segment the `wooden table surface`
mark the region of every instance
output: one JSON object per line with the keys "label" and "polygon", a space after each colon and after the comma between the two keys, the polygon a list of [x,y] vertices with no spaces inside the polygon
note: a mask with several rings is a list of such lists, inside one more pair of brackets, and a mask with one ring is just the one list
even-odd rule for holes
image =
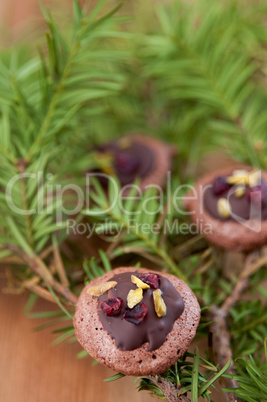
{"label": "wooden table surface", "polygon": [[[72,344],[63,343],[52,347],[52,342],[55,338],[50,329],[36,332],[32,329],[42,321],[27,318],[22,311],[27,299],[23,296],[4,295],[1,290],[5,282],[0,280],[0,392],[0,402],[105,402],[123,402],[127,401],[146,402],[153,400],[146,391],[138,393],[131,377],[123,378],[117,381],[109,383],[103,383],[104,379],[114,374],[113,371],[99,364],[92,367],[92,358],[77,359],[76,354],[82,350],[78,343]],[[42,300],[39,306],[42,310],[51,310],[51,303]]]}

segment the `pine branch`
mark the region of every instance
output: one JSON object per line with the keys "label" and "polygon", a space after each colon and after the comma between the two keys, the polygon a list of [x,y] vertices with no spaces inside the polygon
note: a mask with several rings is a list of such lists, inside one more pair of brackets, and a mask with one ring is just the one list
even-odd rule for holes
{"label": "pine branch", "polygon": [[[207,2],[201,1],[196,4],[193,14],[190,5],[179,2],[158,8],[158,18],[162,31],[144,36],[139,52],[144,61],[145,74],[152,79],[157,90],[164,96],[168,94],[167,108],[174,112],[179,108],[179,117],[175,115],[174,126],[169,129],[180,131],[184,128],[187,138],[194,146],[189,156],[191,164],[197,155],[196,147],[200,148],[203,143],[214,143],[226,148],[226,139],[230,137],[229,147],[235,154],[256,166],[263,162],[263,156],[258,154],[254,145],[254,138],[260,138],[263,134],[262,128],[266,126],[266,118],[260,106],[267,103],[263,100],[261,91],[257,91],[253,82],[254,74],[258,67],[258,63],[253,60],[245,42],[239,39],[246,35],[258,42],[262,40],[258,35],[258,31],[253,29],[252,24],[243,33],[244,25],[244,19],[249,20],[249,13],[243,14],[237,2],[232,2],[226,5],[215,3],[207,6]],[[232,41],[235,36],[237,41]],[[262,20],[261,26],[264,31]]]}
{"label": "pine branch", "polygon": [[[229,360],[231,363],[229,373],[234,375],[234,362],[232,358],[231,341],[231,336],[228,329],[225,317],[221,310],[214,305],[211,310],[210,318],[213,322],[210,327],[213,335],[214,350],[216,351],[219,367],[223,367]],[[235,380],[231,379],[227,379],[227,384],[229,388],[238,388],[238,384]],[[233,393],[225,394],[226,402],[233,402],[236,400]]]}
{"label": "pine branch", "polygon": [[[42,11],[50,29],[50,34],[48,37],[49,56],[53,61],[50,66],[52,78],[54,85],[52,89],[52,96],[38,133],[25,158],[26,160],[30,161],[35,153],[39,151],[40,147],[49,133],[53,120],[64,102],[70,119],[77,112],[83,103],[87,100],[95,99],[110,94],[120,88],[120,83],[116,84],[116,77],[109,83],[106,79],[97,86],[96,81],[91,83],[92,88],[87,93],[78,87],[86,80],[90,79],[90,73],[87,69],[86,75],[81,64],[81,60],[85,66],[90,56],[85,53],[91,51],[87,47],[89,43],[102,37],[112,35],[111,31],[105,32],[105,26],[113,24],[112,16],[116,13],[120,6],[115,7],[112,11],[95,21],[91,18],[98,12],[94,11],[88,16],[85,16],[77,0],[74,0],[75,19],[74,24],[74,41],[69,45],[67,44],[60,33],[49,12],[44,9]],[[102,71],[92,74],[95,79],[102,76]],[[63,93],[67,91],[73,92],[72,97],[67,93]],[[45,72],[50,68],[44,67]],[[95,53],[96,59],[98,58],[97,52]],[[100,7],[96,6],[95,11]],[[105,77],[109,77],[106,72]],[[76,96],[77,94],[77,102],[75,102]]]}
{"label": "pine branch", "polygon": [[[139,390],[147,390],[151,392],[153,396],[158,397],[162,399],[163,397],[170,401],[175,400],[180,400],[196,402],[201,396],[208,400],[209,400],[210,388],[213,387],[214,382],[223,375],[228,369],[230,365],[229,361],[219,372],[216,367],[206,360],[199,356],[198,348],[196,348],[194,355],[188,352],[173,366],[171,368],[161,375],[143,377],[139,386]],[[204,369],[208,373],[204,375],[200,372],[200,368]],[[189,391],[191,394],[191,399],[186,398]],[[189,360],[193,358],[193,363]]]}
{"label": "pine branch", "polygon": [[18,247],[14,245],[10,244],[5,244],[5,248],[13,251],[16,255],[20,256],[25,263],[27,263],[34,273],[35,273],[39,276],[50,286],[54,289],[54,291],[64,297],[68,301],[70,305],[75,306],[77,301],[77,297],[72,293],[71,293],[69,289],[65,287],[53,278],[50,272],[42,260],[38,257],[33,255],[32,258],[25,253]]}
{"label": "pine branch", "polygon": [[[144,247],[159,256],[171,270],[171,272],[183,279],[185,279],[183,272],[181,272],[165,249],[159,246],[159,235],[153,233],[150,236],[145,234],[139,229],[139,225],[143,223],[148,223],[148,215],[142,211],[142,205],[151,195],[151,188],[146,191],[138,204],[124,202],[124,207],[120,208],[118,196],[120,191],[120,186],[117,180],[115,181],[117,188],[116,194],[113,193],[113,183],[110,184],[109,189],[109,195],[105,194],[101,186],[97,180],[92,180],[95,192],[90,192],[90,195],[97,206],[97,210],[99,211],[99,221],[103,220],[103,216],[110,217],[111,219],[98,229],[98,233],[109,231],[114,228],[120,231],[124,230],[127,232],[130,244],[132,244],[133,240],[130,234],[134,235],[135,239],[139,239]],[[140,207],[140,214],[138,218],[138,225],[135,226],[131,224],[131,220],[135,212]],[[96,208],[83,210],[84,215],[89,216],[95,216]],[[133,186],[129,195],[129,200],[136,194],[136,188]],[[158,214],[154,213],[149,217],[153,220],[149,223],[151,224],[156,221]],[[155,201],[154,209],[155,211],[159,210],[160,205]],[[124,244],[127,243],[127,236],[123,236],[122,240]],[[126,215],[123,211],[127,211]],[[156,222],[161,222],[161,219]],[[167,199],[167,205],[169,202]],[[114,201],[116,205],[114,206]]]}
{"label": "pine branch", "polygon": [[[230,296],[228,296],[220,308],[215,305],[211,306],[210,319],[212,322],[211,327],[211,331],[213,334],[214,349],[216,352],[219,364],[219,367],[223,367],[229,360],[231,362],[229,374],[235,375],[235,366],[233,358],[231,343],[231,333],[229,330],[227,322],[227,317],[230,311],[240,300],[243,295],[244,290],[248,288],[249,284],[249,277],[265,264],[267,263],[267,258],[265,257],[256,259],[258,255],[258,251],[254,251],[246,257],[245,265],[232,292]],[[226,380],[228,388],[238,388],[239,386],[234,376],[228,376]],[[226,394],[226,400],[230,402],[236,401],[234,394],[230,392],[231,393]]]}
{"label": "pine branch", "polygon": [[233,389],[227,388],[223,391],[229,392],[233,391],[243,400],[250,402],[260,402],[267,401],[267,388],[266,384],[267,378],[267,353],[266,340],[264,343],[264,348],[265,360],[263,364],[257,365],[255,361],[251,355],[249,359],[238,359],[237,363],[239,372],[238,375],[227,375],[228,378],[238,379],[239,385],[239,389]]}
{"label": "pine branch", "polygon": [[145,235],[140,232],[136,232],[132,227],[129,228],[129,223],[126,221],[122,220],[119,216],[115,214],[110,211],[109,214],[112,219],[122,225],[125,229],[129,229],[132,234],[133,234],[138,238],[144,242],[148,248],[153,250],[153,252],[159,256],[166,264],[171,270],[172,273],[174,273],[182,279],[184,279],[184,274],[180,271],[176,265],[164,249],[159,247],[152,241],[151,241],[149,236]]}
{"label": "pine branch", "polygon": [[62,284],[66,289],[70,287],[69,281],[66,274],[62,260],[56,239],[54,235],[53,240],[53,248],[54,260],[55,266]]}
{"label": "pine branch", "polygon": [[249,284],[249,277],[253,275],[257,270],[267,263],[267,255],[262,258],[257,258],[259,253],[258,250],[246,255],[246,261],[245,259],[244,267],[231,294],[224,302],[221,309],[225,316],[227,316],[232,308],[239,302],[242,296],[244,291],[248,288]]}

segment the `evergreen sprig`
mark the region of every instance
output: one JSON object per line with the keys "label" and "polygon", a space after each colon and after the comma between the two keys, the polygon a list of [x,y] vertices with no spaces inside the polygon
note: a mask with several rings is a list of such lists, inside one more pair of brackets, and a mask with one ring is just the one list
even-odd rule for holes
{"label": "evergreen sprig", "polygon": [[[237,157],[256,166],[266,163],[263,150],[257,150],[256,143],[263,140],[267,122],[263,106],[266,102],[266,93],[259,88],[254,74],[260,69],[260,64],[255,53],[252,57],[251,45],[265,45],[263,21],[260,22],[260,14],[265,8],[263,2],[256,11],[251,4],[247,4],[247,9],[242,11],[239,2],[212,3],[208,1],[200,1],[195,4],[194,9],[187,3],[175,2],[168,8],[163,6],[158,9],[157,15],[160,29],[143,37],[140,49],[141,57],[144,62],[144,73],[154,84],[156,93],[159,93],[166,102],[170,124],[166,128],[173,138],[179,138],[179,144],[189,158],[190,169],[204,147],[215,146],[225,147]],[[188,156],[188,135],[193,146]],[[252,24],[256,19],[259,24]]]}
{"label": "evergreen sprig", "polygon": [[[191,392],[191,402],[197,402],[201,396],[206,400],[210,401],[209,395],[211,391],[210,390],[216,380],[225,373],[229,367],[230,362],[219,371],[215,366],[206,360],[199,356],[199,351],[197,347],[194,354],[186,352],[183,358],[162,375],[160,379],[156,375],[155,379],[147,378],[143,378],[139,386],[139,390],[149,390],[153,396],[157,396],[164,399],[164,393],[161,388],[163,381],[162,379],[172,384],[176,393],[177,400],[188,393]],[[199,371],[204,369],[206,371],[206,375],[204,375]],[[187,398],[183,400],[188,400]]]}
{"label": "evergreen sprig", "polygon": [[[98,180],[93,178],[92,181],[94,188],[89,194],[96,205],[83,211],[84,215],[91,217],[103,223],[96,228],[96,234],[103,234],[116,233],[106,240],[113,242],[112,248],[116,247],[115,257],[121,254],[136,252],[134,253],[149,257],[154,254],[175,273],[180,277],[184,278],[183,274],[170,257],[166,249],[159,244],[162,237],[162,226],[167,222],[171,225],[173,214],[171,208],[168,214],[167,209],[163,208],[166,214],[162,215],[160,211],[162,207],[162,201],[157,195],[156,188],[149,188],[143,194],[137,193],[137,187],[133,185],[125,200],[120,197],[121,190],[118,182],[114,177],[109,183],[109,189],[108,194],[105,193]],[[157,230],[153,230],[146,234],[143,227],[153,228],[153,225],[157,225]],[[166,200],[165,206],[169,204],[169,200]],[[161,219],[163,215],[165,219]]]}
{"label": "evergreen sprig", "polygon": [[[249,359],[243,358],[237,359],[237,374],[231,377],[236,379],[238,381],[239,387],[238,389],[234,389],[235,394],[243,400],[249,402],[263,402],[267,400],[267,353],[266,342],[264,343],[265,353],[265,360],[263,364],[257,363],[251,355]],[[230,392],[234,390],[233,389],[223,389]]]}
{"label": "evergreen sprig", "polygon": [[[114,72],[114,64],[124,62],[125,52],[114,49],[111,56],[109,46],[102,45],[107,37],[110,42],[114,36],[119,38],[119,32],[113,29],[114,24],[126,20],[121,17],[113,17],[118,7],[104,16],[97,16],[104,2],[99,2],[93,13],[85,16],[77,1],[74,1],[74,18],[72,32],[69,38],[64,38],[64,33],[60,31],[51,14],[42,7],[43,13],[49,28],[47,35],[47,48],[42,50],[39,59],[35,57],[25,61],[18,51],[1,61],[0,76],[1,121],[0,132],[1,187],[8,193],[0,195],[0,212],[7,217],[3,222],[1,242],[14,243],[22,248],[26,253],[30,253],[30,247],[37,253],[41,251],[55,231],[65,227],[66,222],[54,223],[54,218],[57,209],[61,207],[59,198],[54,199],[51,193],[51,187],[64,182],[58,176],[61,172],[59,168],[53,169],[53,164],[57,165],[72,137],[88,135],[87,129],[83,129],[86,121],[103,109],[97,102],[118,92],[123,86],[124,78],[122,74]],[[65,155],[70,160],[79,155],[80,145],[73,152],[67,151]],[[42,211],[36,211],[41,197],[46,202]],[[23,175],[22,179],[15,179],[10,192],[7,187],[17,175]],[[87,169],[96,163],[92,157],[85,165]],[[25,215],[19,214],[20,209],[35,211]],[[15,205],[13,210],[9,207],[12,199]],[[40,178],[31,179],[40,172]]]}
{"label": "evergreen sprig", "polygon": [[[110,160],[100,158],[93,150],[95,144],[111,139],[124,132],[139,131],[154,135],[176,144],[181,152],[173,165],[182,183],[189,183],[188,176],[195,176],[198,158],[213,149],[227,151],[240,161],[267,168],[265,136],[267,127],[266,108],[266,2],[262,0],[245,6],[236,0],[221,2],[199,0],[194,6],[178,0],[155,8],[155,18],[150,18],[155,2],[125,7],[133,15],[130,21],[119,4],[110,11],[102,0],[89,13],[74,0],[72,18],[62,30],[50,11],[41,7],[47,25],[46,44],[40,43],[37,56],[32,46],[0,52],[0,210],[2,218],[0,232],[0,261],[8,267],[9,292],[31,291],[26,309],[30,317],[47,319],[38,329],[53,325],[64,325],[54,331],[58,334],[57,343],[66,340],[71,343],[77,341],[70,321],[78,293],[76,286],[103,274],[127,256],[132,266],[138,261],[151,263],[185,279],[196,293],[202,305],[202,320],[197,336],[207,336],[207,329],[215,325],[218,313],[223,320],[223,328],[231,338],[230,353],[234,360],[218,366],[211,354],[206,361],[196,350],[195,355],[188,353],[166,372],[159,376],[141,379],[139,389],[149,389],[155,396],[169,399],[165,385],[170,385],[175,396],[186,401],[190,392],[192,402],[202,397],[208,398],[216,378],[230,380],[239,387],[225,388],[225,398],[232,393],[249,402],[266,400],[266,363],[261,363],[266,333],[266,292],[261,285],[266,276],[263,269],[267,258],[260,256],[246,277],[230,278],[224,274],[222,253],[210,245],[200,236],[173,236],[164,232],[163,221],[172,225],[178,215],[171,209],[166,213],[174,193],[163,194],[163,212],[159,212],[160,202],[152,188],[142,194],[137,202],[129,197],[136,195],[134,188],[122,203],[123,209],[116,203],[108,210],[117,195],[112,185],[105,193],[99,182],[94,181],[90,194],[93,204],[74,217],[77,223],[86,218],[92,226],[97,223],[93,234],[106,242],[107,248],[84,262],[76,262],[77,269],[73,269],[73,261],[67,242],[72,240],[65,229],[68,224],[66,211],[58,221],[57,211],[73,206],[73,194],[67,191],[62,198],[54,189],[69,183],[79,184],[83,194],[87,190],[84,181],[84,173],[99,166],[109,169]],[[59,311],[54,312],[30,313],[36,301],[36,295],[58,304]],[[252,298],[255,287],[263,295],[262,300],[244,300],[242,294],[237,294],[237,282]],[[130,223],[133,218],[140,225],[159,225],[158,232],[145,234]],[[145,203],[151,213],[136,214]],[[19,209],[36,211],[25,215],[18,213]],[[83,350],[77,357],[89,356]],[[14,185],[8,191],[8,186],[15,177]],[[40,180],[32,179],[40,171]],[[38,211],[42,198],[44,209]],[[232,294],[239,296],[233,304]],[[113,380],[122,377],[117,373]]]}

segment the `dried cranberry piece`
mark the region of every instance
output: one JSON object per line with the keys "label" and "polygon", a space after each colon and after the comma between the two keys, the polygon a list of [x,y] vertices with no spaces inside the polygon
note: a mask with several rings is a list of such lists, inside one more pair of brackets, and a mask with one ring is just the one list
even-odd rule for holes
{"label": "dried cranberry piece", "polygon": [[261,184],[251,188],[247,194],[248,199],[254,204],[258,206],[262,205],[266,202],[267,194],[267,188],[265,184],[263,183]]}
{"label": "dried cranberry piece", "polygon": [[121,311],[123,305],[123,301],[121,298],[117,297],[111,297],[113,298],[108,298],[101,302],[100,306],[103,312],[108,316],[114,316],[118,315]]}
{"label": "dried cranberry piece", "polygon": [[127,174],[128,173],[129,174],[135,172],[139,165],[139,163],[135,156],[125,152],[117,152],[115,156],[115,165],[118,170],[122,171]]}
{"label": "dried cranberry piece", "polygon": [[215,195],[220,195],[225,192],[229,190],[231,186],[230,184],[226,182],[226,178],[221,176],[218,177],[217,176],[213,182],[212,187],[212,188]]}
{"label": "dried cranberry piece", "polygon": [[129,322],[137,325],[141,323],[144,319],[148,311],[146,306],[145,303],[139,303],[132,309],[127,308],[122,318]]}
{"label": "dried cranberry piece", "polygon": [[152,289],[158,289],[159,287],[159,275],[150,273],[146,274],[140,274],[136,276],[145,283],[149,285]]}

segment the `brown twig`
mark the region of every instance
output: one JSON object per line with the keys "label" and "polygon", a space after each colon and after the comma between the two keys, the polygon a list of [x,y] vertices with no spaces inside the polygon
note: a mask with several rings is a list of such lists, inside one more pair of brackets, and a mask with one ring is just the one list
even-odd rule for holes
{"label": "brown twig", "polygon": [[37,295],[46,300],[50,302],[55,302],[53,297],[50,292],[46,289],[40,286],[36,285],[26,285],[25,288],[26,288]]}
{"label": "brown twig", "polygon": [[33,277],[20,283],[18,287],[9,287],[3,288],[3,293],[7,294],[20,295],[25,291],[25,289],[29,290],[39,296],[43,299],[47,300],[50,302],[55,302],[55,301],[51,293],[46,289],[41,286],[37,285],[41,280],[42,279],[38,276],[33,276]]}
{"label": "brown twig", "polygon": [[10,244],[6,244],[5,247],[11,250],[22,258],[24,262],[26,262],[32,270],[52,287],[54,291],[62,296],[72,305],[76,305],[77,301],[77,297],[72,293],[71,294],[70,290],[54,279],[50,272],[42,260],[38,256],[30,257],[25,253],[18,247],[14,245]]}
{"label": "brown twig", "polygon": [[53,245],[49,245],[48,247],[43,250],[40,254],[40,258],[43,259],[44,259],[50,255],[53,251]]}
{"label": "brown twig", "polygon": [[179,396],[179,388],[175,385],[170,382],[165,380],[162,376],[158,375],[156,376],[148,376],[146,377],[161,390],[166,398],[167,402],[176,402],[178,401],[191,402],[191,400],[187,398],[187,397],[183,395]]}
{"label": "brown twig", "polygon": [[56,242],[53,246],[53,252],[55,267],[58,274],[61,282],[64,287],[69,288],[69,283],[64,267],[60,253],[57,243]]}
{"label": "brown twig", "polygon": [[[213,322],[211,325],[211,331],[213,335],[212,339],[214,348],[216,352],[219,368],[220,370],[230,359],[231,363],[227,373],[234,374],[234,364],[232,356],[231,341],[231,336],[227,326],[226,316],[223,310],[214,305],[211,309],[210,318]],[[234,380],[230,378],[226,378],[227,386],[231,388],[238,388],[238,383]],[[233,393],[226,393],[225,396],[227,402],[233,402],[237,400]]]}
{"label": "brown twig", "polygon": [[113,255],[112,254],[113,250],[117,247],[121,239],[125,236],[126,232],[124,231],[122,231],[116,238],[111,244],[110,242],[110,244],[106,251],[107,256]]}
{"label": "brown twig", "polygon": [[267,256],[262,258],[256,259],[258,255],[258,251],[255,251],[247,255],[245,262],[244,268],[241,273],[238,279],[235,287],[232,293],[226,299],[223,304],[221,308],[225,313],[225,315],[228,315],[231,308],[235,306],[240,299],[244,290],[248,288],[249,284],[249,277],[259,269],[263,264],[267,262]]}
{"label": "brown twig", "polygon": [[201,234],[199,234],[189,239],[178,245],[170,251],[170,256],[175,257],[178,255],[179,255],[185,250],[199,241],[200,241],[203,239],[203,235]]}
{"label": "brown twig", "polygon": [[16,256],[8,256],[1,259],[1,265],[6,265],[10,264],[15,265],[21,265],[22,261],[23,263],[22,259]]}
{"label": "brown twig", "polygon": [[[213,334],[213,344],[216,352],[219,365],[221,369],[230,359],[231,363],[228,373],[234,374],[234,364],[232,356],[231,341],[231,335],[227,326],[227,317],[230,311],[236,304],[240,300],[245,289],[247,289],[249,285],[249,277],[253,274],[263,265],[267,263],[267,256],[256,259],[258,255],[258,251],[255,251],[247,255],[244,268],[240,275],[232,293],[226,299],[220,308],[214,305],[211,307],[210,318],[213,322],[211,325],[211,330]],[[227,386],[231,388],[237,388],[238,384],[236,381],[230,378],[226,378]],[[225,396],[227,401],[234,402],[238,400],[233,393],[226,393]]]}

